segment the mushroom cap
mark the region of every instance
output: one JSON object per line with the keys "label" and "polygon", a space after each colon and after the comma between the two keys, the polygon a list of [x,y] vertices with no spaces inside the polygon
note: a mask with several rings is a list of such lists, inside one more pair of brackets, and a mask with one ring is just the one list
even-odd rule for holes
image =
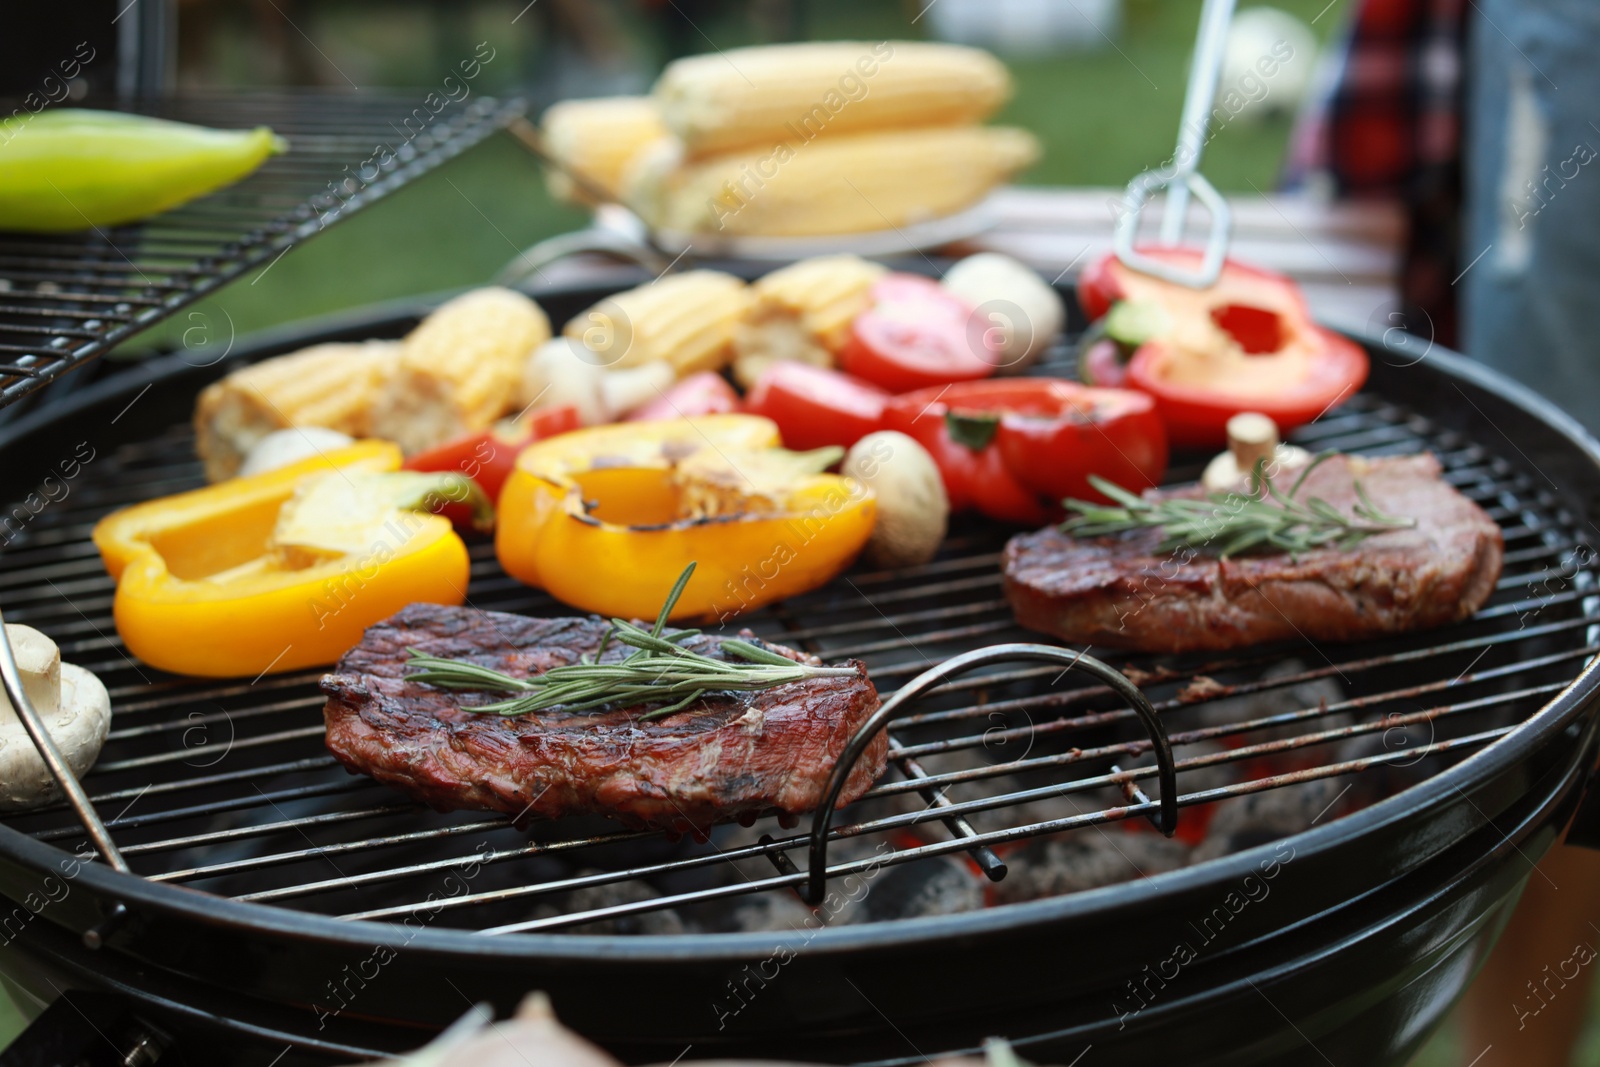
{"label": "mushroom cap", "polygon": [[[40,710],[47,728],[75,776],[81,777],[97,759],[108,733],[111,715],[110,697],[103,683],[90,670],[61,662],[59,704],[51,711]],[[0,811],[15,811],[30,808],[60,797],[61,791],[22,723],[7,704],[7,714],[0,722]]]}

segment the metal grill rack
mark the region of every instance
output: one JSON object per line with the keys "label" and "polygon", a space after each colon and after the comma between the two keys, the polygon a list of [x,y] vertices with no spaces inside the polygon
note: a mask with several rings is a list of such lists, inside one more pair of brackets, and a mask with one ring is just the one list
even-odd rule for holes
{"label": "metal grill rack", "polygon": [[[791,903],[804,878],[805,833],[765,818],[752,828],[725,827],[703,844],[580,818],[516,829],[500,816],[434,813],[365,777],[347,775],[324,750],[318,670],[219,683],[168,676],[128,660],[111,623],[112,587],[88,538],[92,523],[111,508],[202,484],[187,425],[179,425],[88,464],[69,498],[39,514],[0,559],[0,594],[9,621],[38,625],[60,641],[63,657],[97,672],[110,688],[116,710],[110,741],[84,783],[136,874],[236,899],[360,920],[421,921],[495,934],[544,930],[647,931],[678,915],[711,932],[729,907],[754,898]],[[1452,483],[1500,522],[1506,538],[1505,572],[1492,599],[1470,621],[1372,644],[1267,647],[1214,656],[1155,657],[1095,650],[1138,681],[1163,717],[1178,757],[1182,834],[1195,835],[1227,801],[1327,783],[1329,820],[1423,778],[1509,733],[1561,690],[1600,650],[1593,556],[1583,530],[1540,479],[1473,442],[1381,397],[1363,395],[1296,436],[1298,444],[1378,456],[1433,449]],[[1029,840],[1071,831],[1092,835],[1148,832],[1149,743],[1122,703],[1088,680],[1053,668],[1008,665],[957,680],[892,729],[891,773],[835,821],[830,877],[956,862],[986,885]],[[833,658],[861,658],[884,694],[934,663],[978,645],[1038,638],[1016,628],[1002,595],[997,562],[1005,533],[976,525],[958,530],[934,563],[893,573],[862,570],[742,620],[760,635]],[[472,605],[536,615],[567,610],[502,574],[488,542],[473,546]],[[9,819],[10,825],[71,851],[84,837],[69,810],[59,807]],[[1322,698],[1295,702],[1304,685],[1324,686]],[[1171,472],[1174,482],[1198,476],[1187,467]]]}
{"label": "metal grill rack", "polygon": [[358,94],[260,92],[230,95],[181,96],[151,105],[149,114],[228,129],[267,124],[290,141],[290,151],[273,159],[244,181],[140,224],[63,235],[0,234],[0,408],[14,415],[14,402],[252,269],[267,266],[293,246],[483,140],[525,109],[521,101],[472,96],[433,113],[420,104],[422,94],[364,91]]}

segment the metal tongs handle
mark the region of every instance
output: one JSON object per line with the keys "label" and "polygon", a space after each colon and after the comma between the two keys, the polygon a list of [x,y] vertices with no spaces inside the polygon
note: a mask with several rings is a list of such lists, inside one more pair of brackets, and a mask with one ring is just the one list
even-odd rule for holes
{"label": "metal tongs handle", "polygon": [[[1130,268],[1177,284],[1199,289],[1211,286],[1220,274],[1228,246],[1232,215],[1224,198],[1198,170],[1205,145],[1235,0],[1205,0],[1173,159],[1167,165],[1140,174],[1129,183],[1124,200],[1126,209],[1117,221],[1113,248],[1119,260]],[[1191,191],[1208,208],[1212,221],[1199,271],[1190,271],[1139,253],[1135,246],[1142,210],[1152,195],[1165,188],[1168,195],[1160,233],[1161,245],[1174,246],[1182,243]]]}
{"label": "metal tongs handle", "polygon": [[0,676],[7,697],[46,765],[61,787],[68,801],[100,854],[114,869],[127,874],[130,870],[87,796],[24,689],[21,675],[3,620],[0,616]]}

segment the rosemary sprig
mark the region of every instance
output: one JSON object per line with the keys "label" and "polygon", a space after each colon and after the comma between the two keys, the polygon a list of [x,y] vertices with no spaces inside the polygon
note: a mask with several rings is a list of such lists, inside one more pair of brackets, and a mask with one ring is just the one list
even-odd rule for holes
{"label": "rosemary sprig", "polygon": [[1252,470],[1250,492],[1211,493],[1202,498],[1163,498],[1150,501],[1093,475],[1089,480],[1096,489],[1117,503],[1106,505],[1073,499],[1064,501],[1064,506],[1078,514],[1062,525],[1063,532],[1079,537],[1108,536],[1158,526],[1164,534],[1158,550],[1211,549],[1223,560],[1255,548],[1282,551],[1293,555],[1326,545],[1349,550],[1368,536],[1416,526],[1416,519],[1385,514],[1372,503],[1359,479],[1353,485],[1359,501],[1347,515],[1320,497],[1299,498],[1298,493],[1311,471],[1336,453],[1321,452],[1302,470],[1287,494],[1277,490],[1261,459]]}
{"label": "rosemary sprig", "polygon": [[[728,691],[756,691],[816,677],[846,677],[858,675],[857,668],[816,666],[796,662],[742,639],[724,639],[719,647],[736,659],[718,660],[683,647],[682,642],[700,634],[700,630],[680,630],[664,635],[664,626],[696,567],[692,562],[678,578],[650,631],[614,617],[593,655],[583,655],[578,663],[557,666],[527,678],[516,678],[468,661],[431,656],[409,648],[409,679],[448,689],[498,691],[527,694],[461,710],[512,716],[560,706],[571,711],[662,702],[666,705],[640,716],[640,722],[660,718],[688,707],[709,693]],[[601,664],[600,658],[613,640],[635,649],[621,661]]]}

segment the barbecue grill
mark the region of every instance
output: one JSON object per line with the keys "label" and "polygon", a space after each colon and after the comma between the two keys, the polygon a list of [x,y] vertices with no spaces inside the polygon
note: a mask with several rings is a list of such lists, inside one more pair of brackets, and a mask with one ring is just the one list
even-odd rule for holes
{"label": "barbecue grill", "polygon": [[[827,829],[821,924],[801,902],[817,859],[811,824],[723,828],[704,843],[577,818],[518,829],[502,816],[433,813],[367,778],[346,774],[323,749],[317,670],[220,682],[170,677],[125,657],[110,618],[112,587],[88,538],[92,522],[112,508],[202,483],[188,422],[197,390],[238,364],[322,341],[401,336],[425,308],[391,306],[261,338],[212,367],[169,356],[104,380],[0,428],[0,499],[24,500],[60,458],[92,448],[65,497],[29,515],[0,559],[0,598],[8,620],[38,626],[109,685],[116,714],[110,741],[84,786],[134,874],[87,862],[85,828],[64,804],[0,823],[0,970],[44,1002],[71,991],[33,1030],[90,1017],[126,1053],[204,1063],[335,1063],[413,1047],[481,1000],[507,1013],[528,989],[548,990],[562,1020],[632,1062],[731,1054],[900,1065],[1004,1035],[1035,1062],[1092,1063],[1179,1051],[1188,1064],[1404,1063],[1474,975],[1535,863],[1575,813],[1594,757],[1595,656],[1600,649],[1593,518],[1600,513],[1600,450],[1569,418],[1520,387],[1442,350],[1367,341],[1374,363],[1367,389],[1292,438],[1301,445],[1376,455],[1434,449],[1450,481],[1503,525],[1508,551],[1498,592],[1473,618],[1448,628],[1361,644],[1261,646],[1223,655],[1151,656],[1092,650],[1140,684],[1163,728],[1150,734],[1132,702],[1055,649],[1056,662],[987,659],[900,708],[891,726],[891,772]],[[1015,627],[1001,594],[997,559],[1007,531],[976,522],[958,526],[935,562],[893,573],[864,570],[740,620],[762,636],[830,658],[861,658],[884,694],[975,648],[1039,639]],[[1109,885],[1002,905],[1022,879],[1060,876],[1038,860],[1052,848],[1088,850],[1132,868]],[[504,576],[487,541],[473,546],[472,605],[546,615],[569,610]],[[530,291],[559,323],[615,289],[545,288]],[[1156,755],[1170,741],[1177,790],[1162,787]],[[1174,848],[1214,859],[1156,866],[1148,858]],[[1180,814],[1174,843],[1157,833],[1165,801]],[[1196,478],[1201,457],[1179,458],[1172,480]],[[1066,347],[1041,370],[1069,373]]]}

